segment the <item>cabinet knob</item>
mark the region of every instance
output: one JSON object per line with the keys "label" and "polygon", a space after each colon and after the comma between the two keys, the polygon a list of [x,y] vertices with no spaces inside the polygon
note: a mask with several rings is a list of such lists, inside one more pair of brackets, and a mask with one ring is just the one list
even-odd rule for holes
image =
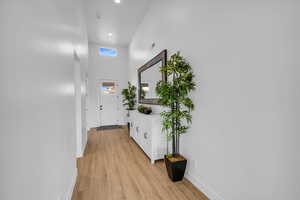
{"label": "cabinet knob", "polygon": [[146,131],[144,134],[144,138],[147,139],[148,139],[148,133]]}

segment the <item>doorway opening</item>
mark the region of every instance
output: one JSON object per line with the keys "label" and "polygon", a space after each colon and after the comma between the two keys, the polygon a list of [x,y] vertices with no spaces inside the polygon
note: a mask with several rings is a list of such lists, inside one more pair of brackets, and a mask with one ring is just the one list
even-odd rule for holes
{"label": "doorway opening", "polygon": [[86,87],[87,89],[87,76],[83,69],[82,70],[80,59],[77,54],[78,53],[74,52],[74,78],[75,100],[75,114],[76,136],[76,156],[79,157],[83,156],[84,151],[87,141],[87,131],[86,114],[87,108],[86,104],[87,92]]}
{"label": "doorway opening", "polygon": [[121,118],[119,118],[123,115],[120,113],[120,106],[121,102],[120,101],[119,94],[118,81],[116,80],[112,80],[107,79],[103,80],[100,80],[97,86],[97,90],[99,95],[99,127],[105,128],[106,127],[112,127],[121,125]]}

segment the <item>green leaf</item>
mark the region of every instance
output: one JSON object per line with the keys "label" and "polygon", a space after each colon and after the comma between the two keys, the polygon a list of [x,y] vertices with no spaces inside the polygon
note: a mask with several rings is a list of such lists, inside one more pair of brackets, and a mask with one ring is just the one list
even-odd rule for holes
{"label": "green leaf", "polygon": [[156,90],[157,96],[159,97],[159,101],[161,105],[166,107],[170,111],[161,112],[162,120],[162,129],[166,134],[168,139],[170,139],[175,135],[180,135],[186,133],[189,128],[189,126],[183,124],[192,124],[192,117],[191,112],[194,108],[193,100],[189,97],[191,92],[191,91],[195,90],[196,86],[194,79],[194,75],[191,67],[187,61],[181,56],[180,52],[178,52],[171,56],[170,60],[167,61],[166,65],[161,67],[159,71],[166,73],[168,77],[172,77],[172,80],[164,81],[160,81],[157,83]]}
{"label": "green leaf", "polygon": [[136,87],[134,86],[129,82],[128,83],[128,88],[122,90],[123,100],[122,99],[123,103],[123,104],[126,108],[126,110],[133,110],[135,109],[136,101]]}

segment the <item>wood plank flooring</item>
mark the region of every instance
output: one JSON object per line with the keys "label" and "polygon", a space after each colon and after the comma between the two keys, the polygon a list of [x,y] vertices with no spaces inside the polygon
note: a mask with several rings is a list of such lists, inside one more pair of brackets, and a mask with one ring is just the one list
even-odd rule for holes
{"label": "wood plank flooring", "polygon": [[148,158],[133,140],[129,138],[126,129],[109,130],[101,131],[92,130],[89,136],[88,142],[84,157],[78,160],[78,173],[77,182],[73,194],[72,200],[209,200],[203,193],[196,189],[189,181],[185,179],[181,182],[174,183],[169,180],[163,161],[156,162],[156,165],[151,165]]}

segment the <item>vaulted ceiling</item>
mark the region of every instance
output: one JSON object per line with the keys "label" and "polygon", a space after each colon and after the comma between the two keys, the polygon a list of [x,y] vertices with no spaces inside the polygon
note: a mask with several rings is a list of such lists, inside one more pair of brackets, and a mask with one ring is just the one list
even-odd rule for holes
{"label": "vaulted ceiling", "polygon": [[120,3],[115,3],[119,0],[83,0],[86,18],[88,33],[89,42],[109,46],[128,46],[134,34],[137,27],[142,20],[149,6],[151,0],[120,0]]}

